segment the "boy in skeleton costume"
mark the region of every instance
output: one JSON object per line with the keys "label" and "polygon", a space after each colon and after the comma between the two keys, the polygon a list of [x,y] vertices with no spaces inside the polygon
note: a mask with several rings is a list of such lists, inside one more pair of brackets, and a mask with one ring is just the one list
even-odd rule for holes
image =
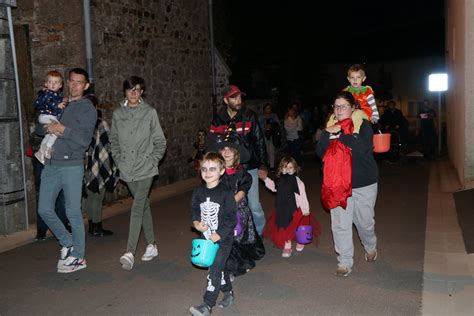
{"label": "boy in skeleton costume", "polygon": [[220,182],[220,177],[225,173],[224,160],[220,154],[212,152],[205,154],[201,163],[201,176],[205,184],[195,189],[192,196],[191,209],[192,220],[194,228],[202,233],[203,237],[219,244],[219,248],[216,255],[213,265],[209,268],[208,283],[203,299],[203,303],[198,306],[193,306],[189,309],[192,315],[210,315],[212,308],[216,303],[220,290],[225,294],[219,305],[221,307],[226,307],[233,303],[234,298],[228,270],[224,269],[232,247],[234,230],[236,223],[236,213],[237,206],[235,201],[233,192]]}

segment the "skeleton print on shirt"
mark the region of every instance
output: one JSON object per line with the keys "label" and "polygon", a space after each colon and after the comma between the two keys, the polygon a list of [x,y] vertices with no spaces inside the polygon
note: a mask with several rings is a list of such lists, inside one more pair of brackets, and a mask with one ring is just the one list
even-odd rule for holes
{"label": "skeleton print on shirt", "polygon": [[208,240],[213,233],[215,233],[218,227],[218,216],[220,205],[217,203],[210,201],[210,197],[207,197],[205,202],[200,204],[201,216],[201,220],[208,226],[208,230],[203,233],[204,237]]}

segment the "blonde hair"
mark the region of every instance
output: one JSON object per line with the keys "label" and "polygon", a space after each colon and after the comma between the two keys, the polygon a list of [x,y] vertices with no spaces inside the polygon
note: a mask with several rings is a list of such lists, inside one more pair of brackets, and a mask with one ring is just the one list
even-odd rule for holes
{"label": "blonde hair", "polygon": [[224,159],[220,153],[213,152],[210,152],[206,153],[200,163],[201,167],[202,166],[204,162],[209,161],[218,163],[220,167],[220,171],[221,170],[225,168],[225,163]]}
{"label": "blonde hair", "polygon": [[46,76],[45,80],[47,81],[49,77],[55,77],[60,78],[62,84],[63,80],[63,76],[62,75],[59,71],[55,70],[51,70],[53,71],[49,71]]}
{"label": "blonde hair", "polygon": [[277,172],[277,176],[279,177],[282,173],[284,167],[285,168],[290,162],[294,166],[296,174],[298,174],[300,171],[301,170],[298,164],[295,159],[291,156],[290,155],[286,155],[280,160]]}
{"label": "blonde hair", "polygon": [[366,76],[365,70],[363,66],[359,64],[354,64],[350,66],[347,72],[348,77],[353,72],[362,72],[360,73],[364,76]]}

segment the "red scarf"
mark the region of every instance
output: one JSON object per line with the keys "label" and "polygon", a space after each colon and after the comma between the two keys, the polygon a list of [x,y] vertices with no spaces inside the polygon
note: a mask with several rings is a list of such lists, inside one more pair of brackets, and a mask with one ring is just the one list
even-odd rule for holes
{"label": "red scarf", "polygon": [[[323,173],[323,180],[321,196],[323,206],[328,210],[341,206],[342,208],[346,209],[347,205],[347,198],[352,195],[352,155],[351,150],[338,139],[330,140],[330,143],[323,157],[324,166]],[[343,135],[352,135],[354,126],[353,125],[352,119],[346,119],[335,124],[341,125]]]}
{"label": "red scarf", "polygon": [[225,167],[226,174],[231,175],[236,174],[239,169],[239,167],[235,168],[231,168]]}

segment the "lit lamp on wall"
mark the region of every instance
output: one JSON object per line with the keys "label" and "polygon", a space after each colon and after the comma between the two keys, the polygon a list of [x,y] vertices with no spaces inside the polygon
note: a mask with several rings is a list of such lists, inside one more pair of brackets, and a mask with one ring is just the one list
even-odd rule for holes
{"label": "lit lamp on wall", "polygon": [[429,77],[429,91],[436,92],[438,92],[438,119],[439,123],[438,132],[438,155],[441,156],[441,92],[446,91],[447,91],[448,87],[448,75],[445,73],[437,73],[435,74],[430,74]]}

